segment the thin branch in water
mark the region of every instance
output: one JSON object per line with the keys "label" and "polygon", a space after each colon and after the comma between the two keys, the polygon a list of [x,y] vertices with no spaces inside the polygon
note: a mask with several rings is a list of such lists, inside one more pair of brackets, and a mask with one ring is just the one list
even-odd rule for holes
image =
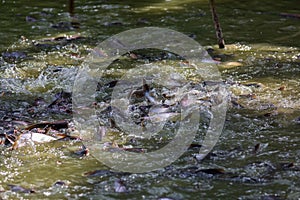
{"label": "thin branch in water", "polygon": [[74,0],[69,0],[69,12],[71,17],[75,16],[74,15]]}
{"label": "thin branch in water", "polygon": [[214,22],[216,33],[217,38],[219,47],[221,49],[225,48],[225,44],[223,36],[221,27],[219,21],[216,11],[215,6],[214,0],[209,0],[212,14],[212,17]]}

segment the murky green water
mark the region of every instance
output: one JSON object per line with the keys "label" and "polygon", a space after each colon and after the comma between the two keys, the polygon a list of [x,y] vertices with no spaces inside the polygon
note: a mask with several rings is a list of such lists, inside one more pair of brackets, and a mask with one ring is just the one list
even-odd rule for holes
{"label": "murky green water", "polygon": [[[226,50],[217,50],[215,34],[207,1],[183,0],[141,2],[91,1],[76,2],[73,18],[68,12],[68,4],[64,1],[43,2],[33,1],[1,1],[0,6],[0,49],[1,53],[0,62],[1,91],[0,104],[0,134],[21,126],[20,122],[35,122],[65,119],[71,121],[72,117],[63,106],[50,110],[46,108],[55,98],[55,94],[61,91],[70,92],[77,69],[88,53],[98,43],[114,34],[133,28],[148,26],[155,26],[174,29],[190,36],[207,48],[215,59],[222,61],[218,66],[232,94],[224,130],[219,141],[209,156],[202,161],[197,161],[194,156],[200,149],[196,147],[190,149],[172,165],[159,171],[141,174],[133,174],[113,172],[90,155],[81,157],[73,153],[82,147],[79,141],[58,141],[21,148],[13,151],[2,145],[0,157],[0,196],[4,199],[157,199],[161,198],[180,199],[300,199],[300,143],[299,139],[300,95],[300,24],[298,4],[297,0],[271,2],[251,1],[218,1],[217,7],[227,46]],[[116,69],[107,72],[110,79],[125,72],[122,68],[139,64],[127,58],[116,64]],[[18,185],[27,188],[33,189],[35,193],[13,192],[8,184]],[[126,188],[126,192],[119,193],[116,187],[120,179]],[[218,169],[223,168],[225,173],[216,170],[204,171],[200,169]],[[36,98],[42,98],[45,103],[37,103]],[[145,144],[151,146],[155,140]],[[294,17],[285,13],[299,15]],[[157,64],[165,64],[162,60]],[[101,101],[101,93],[98,100]],[[85,173],[100,170],[93,173]]]}

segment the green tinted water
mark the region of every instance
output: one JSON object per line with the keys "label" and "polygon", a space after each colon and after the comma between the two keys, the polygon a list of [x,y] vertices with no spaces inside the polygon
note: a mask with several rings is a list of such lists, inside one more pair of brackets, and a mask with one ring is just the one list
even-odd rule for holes
{"label": "green tinted water", "polygon": [[[54,94],[61,90],[70,91],[78,67],[89,51],[98,43],[114,34],[133,28],[148,26],[166,27],[187,34],[209,49],[211,45],[216,50],[212,53],[215,58],[227,61],[219,65],[223,78],[232,82],[260,84],[260,87],[233,84],[229,86],[233,99],[244,108],[231,107],[228,112],[224,131],[212,154],[202,162],[198,162],[192,157],[199,149],[191,149],[171,166],[160,171],[142,174],[128,174],[104,171],[93,176],[86,176],[86,172],[109,169],[91,156],[81,158],[73,154],[80,146],[80,142],[61,141],[27,147],[13,151],[3,147],[1,151],[0,172],[0,194],[3,199],[120,199],[155,199],[166,197],[173,199],[194,199],[198,198],[209,199],[223,198],[230,199],[256,199],[260,198],[295,199],[300,198],[300,172],[299,123],[300,109],[299,94],[300,79],[299,47],[300,19],[296,17],[287,17],[282,13],[299,14],[298,2],[294,0],[273,2],[249,1],[218,1],[217,7],[226,43],[229,44],[226,50],[217,50],[215,44],[216,40],[208,3],[204,1],[150,1],[146,2],[88,1],[75,2],[74,18],[69,16],[67,3],[63,1],[44,2],[34,1],[2,1],[0,5],[0,52],[25,52],[25,57],[11,58],[2,54],[0,60],[1,92],[4,92],[0,101],[1,133],[8,132],[7,124],[16,119],[37,122],[44,120],[71,119],[73,117],[65,113],[51,113],[38,110],[32,114],[28,111],[37,97],[43,97],[49,104],[53,99]],[[222,168],[228,173],[214,176],[209,174],[193,172],[193,167],[202,168]],[[9,191],[8,183],[34,189],[36,193],[28,194]],[[47,41],[42,39],[61,35],[82,35],[82,39],[70,41],[63,40]],[[115,182],[118,178],[122,180],[128,191],[124,193],[115,192]],[[253,153],[256,144],[261,144],[258,153]],[[79,23],[79,28],[70,26],[72,21]],[[58,181],[64,181],[65,185],[54,185]],[[40,45],[34,45],[36,40]]]}

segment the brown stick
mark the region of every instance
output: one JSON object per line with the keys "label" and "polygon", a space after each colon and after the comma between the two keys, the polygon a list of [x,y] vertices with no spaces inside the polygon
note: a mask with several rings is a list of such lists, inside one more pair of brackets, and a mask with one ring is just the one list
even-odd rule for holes
{"label": "brown stick", "polygon": [[220,49],[221,49],[225,48],[225,44],[223,36],[221,27],[219,21],[216,11],[215,6],[214,0],[209,0],[212,14],[212,17],[214,22],[216,33],[218,44]]}
{"label": "brown stick", "polygon": [[69,0],[69,12],[71,17],[75,16],[74,15],[74,0]]}
{"label": "brown stick", "polygon": [[71,18],[71,24],[72,28],[80,28],[80,24],[77,20],[75,16],[74,17],[75,11],[74,12],[75,8],[75,4],[74,1],[76,0],[68,0],[69,3],[68,10],[69,13]]}

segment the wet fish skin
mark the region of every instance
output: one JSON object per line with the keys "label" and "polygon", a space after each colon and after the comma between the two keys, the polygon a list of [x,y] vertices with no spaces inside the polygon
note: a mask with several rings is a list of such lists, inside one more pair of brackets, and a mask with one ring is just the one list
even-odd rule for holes
{"label": "wet fish skin", "polygon": [[15,192],[28,193],[35,193],[35,191],[31,189],[28,189],[18,185],[8,184],[8,187],[9,185],[11,191]]}
{"label": "wet fish skin", "polygon": [[60,120],[62,121],[47,122],[43,122],[30,125],[26,127],[25,126],[25,130],[31,130],[35,128],[42,128],[51,127],[53,129],[58,130],[64,128],[68,128],[68,122],[64,120]]}

